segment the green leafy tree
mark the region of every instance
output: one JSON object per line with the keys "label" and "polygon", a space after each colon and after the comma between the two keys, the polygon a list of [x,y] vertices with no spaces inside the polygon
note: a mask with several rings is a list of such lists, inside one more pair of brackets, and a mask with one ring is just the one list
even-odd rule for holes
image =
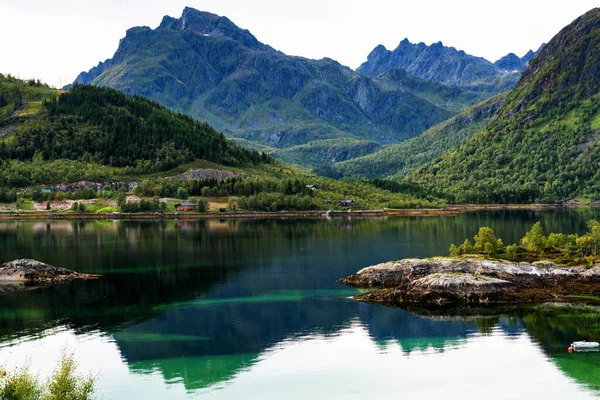
{"label": "green leafy tree", "polygon": [[505,250],[506,257],[511,260],[516,260],[517,256],[517,252],[519,247],[516,244],[512,244],[512,245],[507,246]]}
{"label": "green leafy tree", "polygon": [[209,204],[208,199],[204,198],[198,198],[197,200],[196,198],[197,210],[199,212],[207,212],[209,208]]}
{"label": "green leafy tree", "polygon": [[540,253],[544,251],[548,246],[548,240],[544,234],[542,227],[540,222],[537,222],[532,228],[521,240],[522,245],[528,252],[535,253]]}
{"label": "green leafy tree", "polygon": [[176,197],[180,199],[184,199],[185,200],[189,198],[189,194],[187,190],[183,187],[179,187],[178,189],[177,187]]}
{"label": "green leafy tree", "polygon": [[595,257],[595,251],[597,251],[597,244],[592,235],[588,233],[588,234],[582,236],[577,238],[576,241],[577,248],[582,257],[585,258],[589,256]]}
{"label": "green leafy tree", "polygon": [[488,227],[481,227],[478,233],[474,236],[475,244],[473,248],[475,252],[488,254],[488,256],[492,254],[497,252],[503,245],[502,240],[496,237],[492,229]]}
{"label": "green leafy tree", "polygon": [[236,211],[237,209],[237,204],[235,200],[229,198],[227,207],[228,211]]}
{"label": "green leafy tree", "polygon": [[464,239],[466,240],[460,245],[458,249],[458,253],[459,255],[463,255],[472,254],[474,250],[473,246],[469,240],[468,239]]}
{"label": "green leafy tree", "polygon": [[548,246],[553,249],[559,251],[563,251],[566,247],[568,239],[566,234],[560,233],[551,233],[548,237]]}
{"label": "green leafy tree", "polygon": [[600,223],[596,220],[590,220],[588,223],[588,235],[590,236],[591,248],[591,253],[595,258],[598,254],[598,250],[600,249]]}

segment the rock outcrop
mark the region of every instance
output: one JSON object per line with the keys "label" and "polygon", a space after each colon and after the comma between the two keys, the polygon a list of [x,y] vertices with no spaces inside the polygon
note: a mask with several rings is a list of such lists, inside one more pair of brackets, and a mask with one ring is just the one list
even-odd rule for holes
{"label": "rock outcrop", "polygon": [[[66,183],[47,186],[42,187],[44,190],[52,192],[71,192],[84,189],[92,189],[98,192],[102,191],[103,188],[107,186],[111,187],[115,190],[122,188],[127,192],[131,192],[137,186],[142,182],[137,181],[127,182],[113,182],[107,181],[103,182],[99,182],[79,181],[81,182]],[[180,174],[168,177],[165,179],[215,179],[220,181],[240,176],[240,174],[228,170],[210,169],[193,169]]]}
{"label": "rock outcrop", "polygon": [[405,304],[442,305],[477,304],[494,304],[561,300],[570,295],[600,295],[600,266],[571,268],[557,265],[550,262],[538,262],[532,263],[489,260],[477,257],[456,257],[458,258],[407,259],[396,262],[389,262],[366,268],[339,281],[353,287],[376,289],[359,295],[356,298],[363,301],[396,305]]}
{"label": "rock outcrop", "polygon": [[107,181],[103,182],[99,182],[79,181],[81,182],[65,183],[48,186],[45,186],[43,189],[47,191],[54,192],[71,192],[79,190],[88,189],[92,189],[98,192],[102,191],[105,186],[111,187],[116,190],[122,188],[128,192],[131,192],[140,182],[113,182]]}
{"label": "rock outcrop", "polygon": [[98,278],[100,275],[84,274],[67,269],[53,266],[35,260],[25,259],[20,259],[9,262],[0,265],[0,283],[5,284],[16,284],[16,287],[22,288],[51,285],[52,284],[71,281],[77,279],[91,279]]}
{"label": "rock outcrop", "polygon": [[220,181],[240,176],[240,174],[228,170],[206,169],[196,169],[194,170],[190,170],[184,173],[171,177],[174,179],[204,179],[202,180],[215,179]]}

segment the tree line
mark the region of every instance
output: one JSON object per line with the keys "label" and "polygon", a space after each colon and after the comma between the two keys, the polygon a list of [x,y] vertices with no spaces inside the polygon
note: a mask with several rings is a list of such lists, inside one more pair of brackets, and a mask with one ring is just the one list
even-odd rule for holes
{"label": "tree line", "polygon": [[449,251],[451,256],[460,256],[474,254],[481,254],[492,257],[514,261],[533,261],[541,259],[548,259],[559,263],[572,265],[591,264],[597,261],[600,254],[600,222],[593,219],[587,223],[588,231],[582,235],[574,234],[550,233],[547,237],[539,221],[525,235],[518,244],[504,245],[502,239],[496,237],[492,229],[488,227],[481,227],[475,236],[473,244],[468,238],[459,246],[452,244]]}

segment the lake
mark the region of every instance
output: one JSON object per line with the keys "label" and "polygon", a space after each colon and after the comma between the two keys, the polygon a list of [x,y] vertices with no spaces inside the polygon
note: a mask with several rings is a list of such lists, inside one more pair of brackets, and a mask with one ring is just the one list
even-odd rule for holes
{"label": "lake", "polygon": [[0,296],[0,363],[11,369],[29,359],[33,370],[49,376],[64,345],[75,351],[82,371],[98,374],[99,395],[106,399],[400,399],[523,399],[592,399],[600,397],[600,353],[567,353],[567,348],[573,340],[600,340],[600,306],[545,305],[464,311],[461,315],[389,308],[359,303],[350,297],[359,292],[335,281],[375,263],[410,257],[427,257],[447,254],[450,245],[473,237],[480,226],[491,226],[506,244],[516,242],[539,220],[547,232],[582,233],[589,218],[600,218],[600,210],[582,209],[561,211],[503,211],[475,212],[457,216],[314,220],[106,221],[0,222],[0,262],[27,257],[82,272],[103,274],[102,279],[76,282]]}

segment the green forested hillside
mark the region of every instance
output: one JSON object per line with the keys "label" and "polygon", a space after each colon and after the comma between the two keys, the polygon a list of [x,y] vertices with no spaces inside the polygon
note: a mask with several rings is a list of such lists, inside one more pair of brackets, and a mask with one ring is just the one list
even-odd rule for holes
{"label": "green forested hillside", "polygon": [[[354,200],[358,208],[434,206],[440,204],[438,200],[409,188],[401,193],[393,193],[365,182],[350,180],[337,181],[290,168],[262,153],[247,150],[234,143],[205,123],[201,123],[188,116],[175,113],[148,99],[127,95],[112,89],[78,84],[63,93],[36,82],[20,81],[11,77],[0,76],[0,93],[11,93],[2,97],[12,102],[11,117],[1,121],[0,130],[0,204],[14,203],[12,207],[3,205],[1,210],[32,211],[33,202],[38,203],[36,210],[40,212],[40,203],[48,212],[62,200],[99,199],[92,203],[75,205],[74,212],[112,212],[118,209],[127,212],[168,210],[167,204],[159,201],[160,196],[185,199],[189,196],[216,197],[216,202],[225,202],[232,211],[238,208],[269,211],[325,209],[335,208],[339,200],[348,198]],[[125,188],[134,188],[133,193],[143,198],[138,204],[125,201]],[[20,106],[14,111],[16,102],[30,103],[37,101],[36,109],[28,111]]]}
{"label": "green forested hillside", "polygon": [[[22,80],[9,75],[0,74],[0,129],[7,124],[6,118],[19,116],[19,114],[23,115],[32,113],[40,107],[42,101],[52,94],[57,95],[58,91],[52,89],[38,80]],[[2,135],[2,131],[0,131],[0,138]]]}
{"label": "green forested hillside", "polygon": [[428,188],[444,191],[450,198],[460,202],[550,202],[577,198],[600,199],[600,158],[598,137],[600,130],[600,9],[594,9],[579,18],[563,30],[533,59],[514,90],[510,92],[495,118],[467,142],[454,151],[410,174],[410,179]]}
{"label": "green forested hillside", "polygon": [[347,176],[365,179],[387,178],[400,179],[415,169],[453,150],[473,136],[473,134],[484,127],[489,122],[504,100],[504,94],[494,97],[468,110],[449,120],[434,126],[418,137],[382,149],[371,154],[335,164],[332,168],[323,168],[319,171],[334,177]]}
{"label": "green forested hillside", "polygon": [[270,154],[286,163],[286,164],[309,168],[321,173],[324,169],[341,162],[371,153],[381,148],[380,144],[374,142],[349,139],[332,139],[326,140],[313,141],[307,144],[281,149],[272,150]]}
{"label": "green forested hillside", "polygon": [[[255,165],[271,161],[270,157],[234,144],[212,128],[189,117],[171,112],[164,107],[146,99],[128,96],[112,89],[77,85],[65,93],[49,92],[49,97],[40,102],[37,112],[32,114],[18,113],[17,117],[4,122],[4,135],[0,135],[0,185],[13,187],[46,182],[53,175],[30,167],[34,163],[46,162],[54,171],[63,170],[62,181],[92,178],[85,171],[92,168],[100,179],[115,168],[123,168],[122,174],[139,174],[166,171],[196,159],[201,159],[224,165],[236,166]],[[27,83],[19,85],[5,77],[0,79],[0,87],[18,88],[13,92],[20,98],[27,98],[31,89]]]}

